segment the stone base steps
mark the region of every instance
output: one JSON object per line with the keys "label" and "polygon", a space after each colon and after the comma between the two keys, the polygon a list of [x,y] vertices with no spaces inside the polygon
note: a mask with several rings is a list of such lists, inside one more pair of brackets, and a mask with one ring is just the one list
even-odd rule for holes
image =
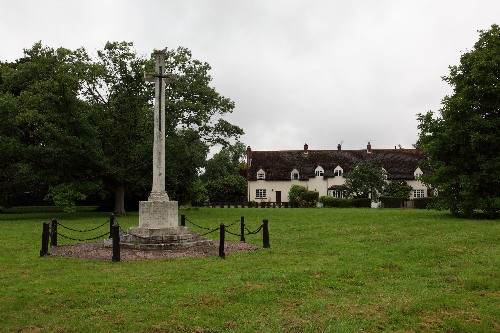
{"label": "stone base steps", "polygon": [[197,246],[212,245],[213,241],[195,232],[190,231],[187,227],[180,227],[178,228],[155,229],[129,228],[129,233],[120,235],[120,246],[123,248],[129,248],[143,250],[166,250],[179,249],[193,247]]}

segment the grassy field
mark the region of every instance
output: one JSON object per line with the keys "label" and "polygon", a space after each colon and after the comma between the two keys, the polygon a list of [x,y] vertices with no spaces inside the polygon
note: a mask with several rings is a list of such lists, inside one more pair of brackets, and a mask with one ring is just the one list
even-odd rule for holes
{"label": "grassy field", "polygon": [[[500,221],[454,219],[447,213],[421,210],[347,209],[216,209],[206,208],[181,211],[189,220],[207,227],[216,227],[221,223],[229,224],[244,216],[249,229],[256,229],[264,218],[269,219],[271,248],[248,253],[228,255],[225,260],[218,258],[190,258],[132,262],[90,261],[67,258],[40,257],[42,222],[55,217],[63,224],[79,229],[87,229],[105,222],[108,218],[106,213],[82,212],[70,215],[53,211],[16,211],[0,214],[0,332],[305,332],[500,332]],[[123,228],[137,224],[137,213],[117,220]],[[247,242],[263,245],[260,235],[247,236]],[[227,235],[228,240],[238,240],[237,236]]]}

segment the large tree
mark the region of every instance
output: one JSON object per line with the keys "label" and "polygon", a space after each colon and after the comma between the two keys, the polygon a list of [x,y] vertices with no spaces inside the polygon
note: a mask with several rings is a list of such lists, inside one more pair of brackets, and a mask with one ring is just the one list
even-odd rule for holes
{"label": "large tree", "polygon": [[166,143],[167,154],[166,165],[166,182],[167,192],[170,197],[176,200],[181,204],[204,201],[204,195],[205,191],[199,182],[199,178],[200,168],[205,165],[207,154],[209,149],[207,144],[200,139],[200,134],[194,130],[187,129],[185,130],[178,130],[168,136]]}
{"label": "large tree", "polygon": [[243,161],[246,151],[245,144],[238,143],[224,147],[220,152],[214,155],[211,159],[207,161],[204,174],[202,176],[203,181],[208,192],[209,201],[238,201],[246,195],[246,179],[243,175],[246,167]]}
{"label": "large tree", "polygon": [[86,83],[82,92],[94,111],[95,123],[99,133],[99,145],[103,152],[99,173],[105,183],[108,190],[114,193],[114,213],[119,214],[125,214],[125,194],[128,189],[140,193],[150,186],[151,180],[148,176],[152,167],[152,126],[153,119],[151,101],[153,94],[152,87],[146,84],[144,80],[144,72],[147,60],[138,56],[132,48],[132,43],[112,43],[108,42],[103,49],[97,52],[97,58],[93,61],[89,58],[89,69]]}
{"label": "large tree", "polygon": [[[145,70],[150,71],[153,67],[153,59],[140,57],[132,49],[133,43],[107,43],[104,49],[98,52],[98,58],[87,77],[91,77],[86,87],[85,94],[96,110],[102,148],[105,155],[102,174],[115,194],[115,213],[125,214],[124,200],[125,192],[133,187],[140,192],[151,188],[152,138],[153,130],[152,99],[154,85],[145,83],[143,77]],[[212,79],[209,73],[210,68],[209,64],[193,59],[190,51],[184,47],[166,52],[166,70],[177,75],[176,83],[166,86],[166,127],[167,163],[166,182],[167,192],[171,198],[184,202],[188,202],[189,189],[196,180],[197,173],[204,165],[208,147],[218,144],[226,145],[235,140],[243,133],[242,129],[229,123],[223,119],[224,115],[233,111],[234,103],[229,99],[220,95],[210,84]]]}
{"label": "large tree", "polygon": [[368,163],[363,163],[356,164],[354,167],[346,176],[345,186],[351,197],[370,197],[374,201],[378,201],[379,194],[383,193],[386,186],[386,172],[380,167],[374,166]]}
{"label": "large tree", "polygon": [[[59,204],[69,206],[93,193],[114,192],[115,213],[125,214],[124,195],[131,192],[145,199],[151,188],[153,125],[153,85],[144,82],[144,71],[153,68],[153,59],[137,55],[131,43],[109,43],[92,58],[82,49],[72,51],[62,48],[55,50],[38,43],[25,52],[25,56],[14,63],[0,63],[0,157],[2,161],[0,168],[0,205],[4,205],[17,194],[27,192],[45,194]],[[204,165],[209,147],[219,144],[225,146],[238,141],[243,129],[224,120],[224,116],[233,111],[234,103],[211,87],[210,66],[206,63],[193,59],[188,49],[181,48],[167,52],[166,69],[178,76],[177,83],[168,86],[166,107],[167,115],[167,191],[173,199],[186,202],[193,198],[203,200],[195,189],[203,190],[198,176]]]}
{"label": "large tree", "polygon": [[401,180],[397,181],[393,181],[388,184],[385,188],[385,193],[383,194],[389,197],[393,197],[404,198],[405,200],[409,200],[410,199],[413,188],[409,185],[408,185],[406,181]]}
{"label": "large tree", "polygon": [[186,48],[180,47],[175,50],[168,50],[166,56],[166,70],[177,75],[176,83],[168,86],[166,106],[167,118],[167,133],[171,133],[179,129],[191,129],[199,133],[201,139],[210,146],[219,145],[225,147],[238,141],[243,132],[241,128],[228,122],[223,117],[232,112],[235,106],[233,101],[219,94],[211,85],[212,78],[209,73],[211,66],[207,63],[192,58],[192,53]]}
{"label": "large tree", "polygon": [[500,214],[500,27],[493,24],[489,30],[479,32],[480,36],[473,49],[461,55],[459,66],[450,66],[450,74],[442,78],[453,87],[453,94],[444,97],[438,116],[431,112],[418,115],[420,133],[417,146],[423,150],[428,158],[427,162],[433,173],[424,176],[423,181],[438,191],[438,208],[450,209],[452,213],[470,217],[477,209],[491,216]]}
{"label": "large tree", "polygon": [[91,113],[86,103],[79,99],[79,95],[86,69],[85,56],[83,50],[71,51],[63,48],[53,49],[37,43],[30,49],[25,50],[24,57],[12,63],[2,64],[0,86],[0,113],[2,121],[0,128],[0,148],[2,161],[0,182],[5,202],[10,194],[14,196],[22,192],[28,192],[32,194],[46,194],[58,204],[69,206],[77,199],[84,199],[87,195],[100,189],[100,180],[93,172],[96,162],[95,156],[100,154],[95,128],[91,124]]}

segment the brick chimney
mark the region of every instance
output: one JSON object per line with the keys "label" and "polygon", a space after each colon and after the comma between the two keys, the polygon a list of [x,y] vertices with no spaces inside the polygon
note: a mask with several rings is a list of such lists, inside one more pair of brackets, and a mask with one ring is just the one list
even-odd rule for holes
{"label": "brick chimney", "polygon": [[247,171],[248,171],[251,165],[251,159],[252,151],[250,146],[248,146],[247,149],[247,154],[246,152],[247,158]]}
{"label": "brick chimney", "polygon": [[306,142],[304,145],[304,154],[308,154],[308,146]]}
{"label": "brick chimney", "polygon": [[341,144],[338,144],[337,146],[337,150],[340,151],[341,151]]}
{"label": "brick chimney", "polygon": [[368,142],[367,147],[367,153],[372,153],[371,145],[370,142]]}
{"label": "brick chimney", "polygon": [[250,146],[247,146],[247,164],[246,168],[247,186],[247,200],[250,201],[250,186],[248,186],[248,181],[250,178],[250,170],[252,159],[252,151]]}

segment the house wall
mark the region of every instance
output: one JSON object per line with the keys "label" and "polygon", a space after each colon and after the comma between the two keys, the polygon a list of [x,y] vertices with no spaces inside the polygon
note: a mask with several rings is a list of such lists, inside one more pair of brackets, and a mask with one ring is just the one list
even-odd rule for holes
{"label": "house wall", "polygon": [[[281,191],[281,202],[288,202],[288,193],[292,185],[299,185],[307,187],[307,182],[298,180],[282,181],[274,181],[258,180],[256,181],[249,181],[248,184],[249,201],[258,201],[256,202],[265,201],[276,202],[276,192]],[[266,189],[266,198],[256,198],[256,189]]]}
{"label": "house wall", "polygon": [[[413,189],[414,190],[423,190],[424,192],[424,197],[428,197],[429,196],[428,189],[420,180],[410,180],[412,181],[407,181],[407,184],[411,186]],[[413,198],[413,194],[412,192],[411,198]]]}
{"label": "house wall", "polygon": [[[322,175],[317,177],[311,178],[307,181],[302,180],[272,181],[260,180],[248,182],[248,197],[249,201],[256,201],[258,202],[263,201],[276,202],[276,192],[281,191],[281,202],[288,202],[288,193],[292,185],[298,185],[306,187],[309,190],[319,192],[319,196],[327,196],[328,188],[333,185],[343,185],[345,182],[345,178],[341,176],[332,178],[324,178]],[[427,187],[423,185],[421,181],[417,180],[411,180],[406,182],[415,190],[424,190],[424,196],[428,197]],[[266,198],[256,198],[256,189],[266,189]]]}

